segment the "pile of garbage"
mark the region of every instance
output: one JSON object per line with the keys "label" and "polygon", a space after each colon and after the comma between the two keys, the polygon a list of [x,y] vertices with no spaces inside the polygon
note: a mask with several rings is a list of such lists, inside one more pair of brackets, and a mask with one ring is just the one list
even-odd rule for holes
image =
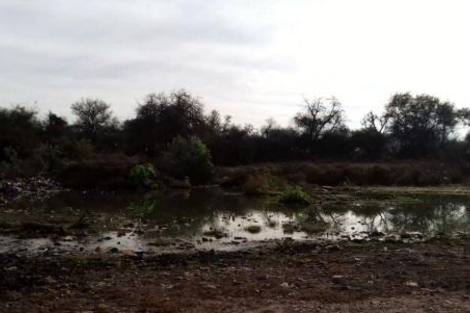
{"label": "pile of garbage", "polygon": [[0,206],[6,205],[19,198],[36,198],[41,199],[45,198],[50,195],[60,191],[65,190],[58,183],[50,179],[40,176],[30,178],[9,180],[0,180]]}

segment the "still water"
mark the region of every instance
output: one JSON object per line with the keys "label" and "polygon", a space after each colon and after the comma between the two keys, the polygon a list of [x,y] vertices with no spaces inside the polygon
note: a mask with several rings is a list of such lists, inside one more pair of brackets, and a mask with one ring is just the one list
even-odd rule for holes
{"label": "still water", "polygon": [[100,253],[111,252],[167,252],[210,249],[227,250],[256,245],[275,240],[385,240],[393,236],[405,239],[417,239],[443,234],[450,235],[470,232],[470,197],[443,197],[423,196],[405,201],[392,201],[352,199],[341,204],[329,204],[306,206],[280,204],[274,197],[249,197],[242,194],[220,189],[199,189],[188,191],[167,191],[147,194],[91,193],[64,192],[41,202],[16,202],[13,207],[3,211],[0,218],[8,220],[12,216],[18,219],[63,226],[67,234],[56,235],[9,233],[0,236],[0,252],[35,252],[56,251],[61,253],[79,251]]}

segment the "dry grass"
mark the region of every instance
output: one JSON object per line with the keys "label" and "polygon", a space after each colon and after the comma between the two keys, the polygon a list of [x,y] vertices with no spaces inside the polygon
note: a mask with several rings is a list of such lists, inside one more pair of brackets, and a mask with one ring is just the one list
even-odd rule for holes
{"label": "dry grass", "polygon": [[[248,182],[252,185],[253,178],[249,178],[262,169],[270,175],[291,184],[308,184],[337,186],[342,185],[371,186],[433,186],[464,183],[466,179],[465,174],[461,168],[436,162],[408,162],[386,163],[323,163],[293,162],[291,163],[271,163],[258,165],[227,168],[228,167],[218,168],[218,177],[224,177],[226,182],[230,182],[234,186],[242,186]],[[262,183],[258,176],[258,182]]]}

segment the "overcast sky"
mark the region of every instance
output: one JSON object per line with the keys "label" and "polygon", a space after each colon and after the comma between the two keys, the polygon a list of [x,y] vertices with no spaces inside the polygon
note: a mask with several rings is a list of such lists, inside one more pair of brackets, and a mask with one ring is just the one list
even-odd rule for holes
{"label": "overcast sky", "polygon": [[72,0],[0,0],[0,105],[7,106],[17,102],[34,104],[43,114],[50,110],[70,118],[70,104],[83,97],[99,97],[110,103],[118,118],[132,117],[137,103],[145,94],[184,88],[202,98],[207,110],[218,109],[223,115],[230,114],[236,123],[251,123],[259,127],[270,116],[285,126],[301,107],[303,98],[335,96],[342,102],[351,126],[357,126],[363,115],[370,110],[380,110],[394,92],[429,93],[463,106],[470,105],[469,77],[470,73],[470,1],[466,0],[247,0],[104,0],[94,1]]}

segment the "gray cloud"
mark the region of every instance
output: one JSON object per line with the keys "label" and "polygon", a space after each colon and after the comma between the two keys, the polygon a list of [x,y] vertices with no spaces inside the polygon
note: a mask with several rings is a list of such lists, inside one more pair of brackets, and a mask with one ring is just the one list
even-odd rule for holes
{"label": "gray cloud", "polygon": [[[392,93],[398,91],[427,92],[462,103],[470,101],[463,78],[470,70],[468,59],[470,47],[463,39],[470,24],[465,14],[469,5],[465,0],[439,1],[414,1],[398,0],[379,5],[375,0],[273,0],[265,1],[243,0],[107,0],[93,1],[71,0],[1,0],[0,8],[0,105],[8,105],[14,102],[37,102],[42,111],[53,110],[69,116],[69,104],[81,97],[100,97],[112,103],[114,111],[122,118],[131,116],[137,101],[149,92],[171,91],[178,88],[185,88],[205,99],[208,109],[219,109],[222,114],[231,114],[238,123],[250,122],[258,125],[271,116],[286,124],[302,104],[302,96],[310,97],[335,95],[342,101],[351,120],[357,122],[366,111],[381,107]],[[428,14],[421,14],[423,7]]]}

